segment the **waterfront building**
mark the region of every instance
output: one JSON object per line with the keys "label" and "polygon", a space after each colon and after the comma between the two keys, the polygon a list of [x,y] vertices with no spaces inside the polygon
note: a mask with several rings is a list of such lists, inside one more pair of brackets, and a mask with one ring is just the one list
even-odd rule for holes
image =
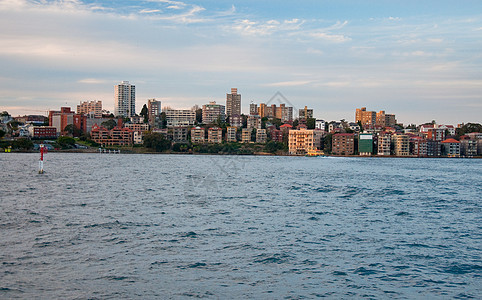
{"label": "waterfront building", "polygon": [[210,103],[202,106],[202,122],[205,124],[213,124],[219,122],[225,122],[225,107],[224,105],[216,104],[215,100],[210,102]]}
{"label": "waterfront building", "polygon": [[421,137],[417,136],[413,136],[411,137],[410,138],[410,142],[413,146],[412,147],[412,152],[411,154],[418,157],[426,157],[427,155],[427,140]]}
{"label": "waterfront building", "polygon": [[461,156],[470,157],[477,156],[478,152],[478,142],[476,139],[472,139],[467,135],[465,135],[460,137],[460,152]]}
{"label": "waterfront building", "polygon": [[396,134],[392,136],[392,142],[394,146],[394,154],[397,156],[409,156],[410,154],[410,150],[409,152],[410,147],[409,138],[407,135],[401,134]]}
{"label": "waterfront building", "polygon": [[114,127],[111,131],[105,128],[105,127],[94,124],[91,131],[91,137],[93,141],[104,146],[118,145],[121,146],[129,146],[133,144],[133,138],[134,132],[128,128],[123,128],[119,126]]}
{"label": "waterfront building", "polygon": [[374,111],[368,111],[367,112],[366,107],[363,107],[359,109],[357,107],[355,114],[355,122],[361,122],[362,126],[371,125],[375,125],[376,123],[376,112]]}
{"label": "waterfront building", "polygon": [[243,128],[242,131],[242,137],[241,142],[244,143],[251,143],[251,139],[252,129],[248,128]]}
{"label": "waterfront building", "polygon": [[358,149],[359,155],[364,156],[371,156],[373,152],[373,135],[371,134],[361,133],[363,134],[359,134],[358,143]]}
{"label": "waterfront building", "polygon": [[390,150],[391,148],[391,136],[389,133],[385,132],[381,132],[378,137],[378,148],[377,155],[382,156],[390,156],[391,152]]}
{"label": "waterfront building", "polygon": [[115,85],[114,94],[115,92],[114,99],[114,111],[115,116],[131,117],[135,115],[136,112],[135,107],[135,85],[131,85],[128,81],[122,81],[121,84]]}
{"label": "waterfront building", "polygon": [[158,122],[160,120],[160,116],[162,111],[161,105],[161,101],[157,100],[153,98],[154,99],[148,99],[147,107],[148,109],[148,116],[149,124],[154,127]]}
{"label": "waterfront building", "polygon": [[143,142],[143,132],[141,131],[134,131],[133,134],[133,143],[137,145],[142,144]]}
{"label": "waterfront building", "polygon": [[427,156],[430,157],[437,157],[441,155],[441,145],[439,141],[433,140],[427,140]]}
{"label": "waterfront building", "polygon": [[271,140],[277,142],[283,142],[283,132],[280,130],[276,129],[276,127],[274,126],[270,128],[270,132]]}
{"label": "waterfront building", "polygon": [[167,108],[168,109],[164,109],[166,116],[167,127],[181,127],[192,126],[195,124],[196,116],[196,112],[191,110],[178,110]]}
{"label": "waterfront building", "polygon": [[35,126],[29,125],[27,128],[30,137],[34,139],[47,139],[51,138],[53,139],[57,138],[57,131],[56,127],[50,126]]}
{"label": "waterfront building", "polygon": [[231,88],[231,94],[226,94],[226,117],[230,117],[234,115],[241,115],[241,94],[238,94],[237,89],[238,88]]}
{"label": "waterfront building", "polygon": [[352,133],[338,133],[333,135],[332,140],[332,153],[336,155],[353,155],[354,153],[354,134]]}
{"label": "waterfront building", "polygon": [[442,154],[449,157],[460,157],[460,143],[459,141],[452,138],[450,138],[441,142],[442,146]]}
{"label": "waterfront building", "polygon": [[266,143],[267,141],[267,134],[266,129],[257,129],[256,132],[256,143]]}
{"label": "waterfront building", "polygon": [[204,143],[205,141],[205,129],[200,127],[195,127],[191,129],[191,141],[193,144],[196,143]]}
{"label": "waterfront building", "polygon": [[172,141],[175,143],[187,143],[188,137],[188,129],[187,127],[177,126],[172,128]]}
{"label": "waterfront building", "polygon": [[396,125],[396,121],[395,116],[394,114],[386,114],[385,111],[381,111],[377,113],[376,114],[376,125],[377,125],[383,128],[386,127],[392,127]]}
{"label": "waterfront building", "polygon": [[218,143],[216,144],[222,143],[223,139],[222,134],[222,129],[218,127],[213,127],[208,129],[208,143]]}
{"label": "waterfront building", "polygon": [[237,127],[232,126],[228,126],[227,129],[226,138],[227,142],[237,142]]}
{"label": "waterfront building", "polygon": [[93,100],[95,101],[84,102],[80,102],[80,103],[77,107],[77,114],[92,115],[96,118],[101,118],[102,116],[102,101],[97,101]]}

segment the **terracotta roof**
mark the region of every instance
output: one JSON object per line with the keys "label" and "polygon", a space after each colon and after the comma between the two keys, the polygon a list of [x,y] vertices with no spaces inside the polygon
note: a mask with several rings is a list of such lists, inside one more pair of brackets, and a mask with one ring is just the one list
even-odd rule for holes
{"label": "terracotta roof", "polygon": [[281,128],[286,128],[287,127],[292,128],[293,126],[289,124],[284,124],[279,127]]}
{"label": "terracotta roof", "polygon": [[460,143],[459,141],[452,138],[448,139],[445,140],[441,142],[443,143]]}

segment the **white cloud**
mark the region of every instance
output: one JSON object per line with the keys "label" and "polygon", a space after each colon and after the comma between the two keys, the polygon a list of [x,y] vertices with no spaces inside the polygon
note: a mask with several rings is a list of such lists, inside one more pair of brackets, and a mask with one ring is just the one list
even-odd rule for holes
{"label": "white cloud", "polygon": [[311,81],[298,81],[294,80],[296,81],[288,81],[278,82],[266,84],[263,86],[278,87],[284,87],[301,86],[307,85],[313,82]]}
{"label": "white cloud", "polygon": [[79,83],[90,84],[103,84],[107,83],[106,80],[93,78],[86,78],[78,81]]}
{"label": "white cloud", "polygon": [[322,55],[323,54],[323,50],[322,52],[321,50],[310,47],[305,51],[310,54]]}
{"label": "white cloud", "polygon": [[157,9],[144,9],[139,12],[142,14],[146,13],[146,14],[150,13],[154,13],[161,12],[161,10]]}
{"label": "white cloud", "polygon": [[337,43],[341,43],[349,41],[351,41],[351,38],[345,36],[340,34],[331,34],[324,32],[313,32],[309,34],[311,37],[324,40],[331,42]]}

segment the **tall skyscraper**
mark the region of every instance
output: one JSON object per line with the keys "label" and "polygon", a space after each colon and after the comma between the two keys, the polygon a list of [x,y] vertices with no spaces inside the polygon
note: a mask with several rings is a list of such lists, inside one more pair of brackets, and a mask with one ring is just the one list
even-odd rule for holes
{"label": "tall skyscraper", "polygon": [[122,81],[121,83],[115,86],[115,97],[114,101],[115,101],[114,105],[115,109],[115,116],[119,116],[130,117],[134,116],[136,114],[135,105],[135,85],[129,84],[129,81]]}
{"label": "tall skyscraper", "polygon": [[229,117],[236,115],[238,116],[241,115],[241,94],[237,94],[237,88],[231,88],[231,94],[227,94],[226,103],[226,116]]}

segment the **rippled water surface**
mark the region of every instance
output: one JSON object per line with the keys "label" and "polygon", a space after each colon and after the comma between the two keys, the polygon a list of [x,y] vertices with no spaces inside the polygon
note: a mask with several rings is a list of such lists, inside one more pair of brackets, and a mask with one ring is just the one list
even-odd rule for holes
{"label": "rippled water surface", "polygon": [[82,299],[157,298],[312,298],[322,296],[333,298],[482,298],[481,226],[482,161],[461,159],[331,158],[228,156],[69,154],[47,153],[44,175],[37,174],[38,154],[0,154],[1,181],[0,191],[0,298],[78,298]]}

